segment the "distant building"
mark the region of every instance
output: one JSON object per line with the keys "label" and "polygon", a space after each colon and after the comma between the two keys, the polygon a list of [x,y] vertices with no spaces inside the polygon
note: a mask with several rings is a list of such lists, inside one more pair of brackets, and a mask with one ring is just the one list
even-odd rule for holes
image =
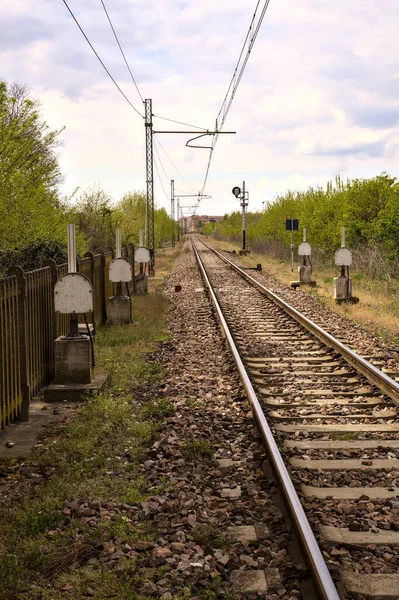
{"label": "distant building", "polygon": [[180,220],[180,224],[184,232],[190,232],[197,231],[199,227],[209,222],[220,222],[224,220],[224,216],[200,215],[195,214],[189,217],[185,217]]}

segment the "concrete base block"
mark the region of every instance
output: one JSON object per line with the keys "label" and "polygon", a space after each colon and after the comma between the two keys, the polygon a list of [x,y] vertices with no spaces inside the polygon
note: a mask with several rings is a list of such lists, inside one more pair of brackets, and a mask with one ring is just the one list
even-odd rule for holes
{"label": "concrete base block", "polygon": [[96,374],[90,384],[64,384],[64,385],[52,383],[44,388],[44,398],[45,402],[61,402],[66,401],[77,402],[83,400],[95,392],[100,392],[110,384],[111,379],[109,374],[106,375],[102,374]]}
{"label": "concrete base block", "polygon": [[239,253],[241,256],[250,254],[250,250],[246,249],[246,250],[243,249],[239,251]]}
{"label": "concrete base block", "polygon": [[358,298],[352,296],[352,280],[344,275],[342,275],[333,279],[333,297],[338,305],[346,302],[355,304],[359,302]]}
{"label": "concrete base block", "polygon": [[306,284],[310,285],[314,283],[312,279],[312,267],[309,265],[301,265],[299,266],[298,267],[298,272],[299,280],[301,284]]}
{"label": "concrete base block", "polygon": [[346,589],[349,592],[362,595],[370,598],[377,597],[378,599],[391,600],[397,600],[398,596],[399,582],[399,576],[397,573],[389,574],[366,574],[344,570],[342,573],[342,579]]}
{"label": "concrete base block", "polygon": [[88,336],[79,338],[71,338],[67,339],[60,337],[55,340],[54,350],[55,352],[55,374],[54,383],[58,385],[83,384],[90,384],[92,377],[92,350],[90,340]]}
{"label": "concrete base block", "polygon": [[148,293],[148,276],[144,274],[139,274],[135,275],[135,293],[138,294],[144,294]]}
{"label": "concrete base block", "polygon": [[[78,328],[79,333],[82,335],[88,335],[87,327],[85,323],[79,323]],[[94,335],[94,324],[90,323],[88,323],[90,332],[93,337]]]}
{"label": "concrete base block", "polygon": [[298,281],[294,281],[290,282],[290,286],[295,289],[298,287],[304,286],[313,287],[317,287],[317,285],[316,281],[309,281],[305,282],[296,280]]}
{"label": "concrete base block", "polygon": [[107,324],[112,325],[116,324],[123,325],[129,324],[131,321],[131,306],[129,297],[125,296],[114,296],[109,298],[107,316]]}
{"label": "concrete base block", "polygon": [[335,299],[335,304],[339,304],[338,305],[346,303],[354,304],[358,304],[359,302],[359,298],[357,297],[352,296],[348,299]]}
{"label": "concrete base block", "polygon": [[266,579],[265,571],[261,570],[248,570],[246,571],[233,571],[231,575],[231,579],[233,591],[238,594],[258,594],[260,595],[268,593],[268,587]]}

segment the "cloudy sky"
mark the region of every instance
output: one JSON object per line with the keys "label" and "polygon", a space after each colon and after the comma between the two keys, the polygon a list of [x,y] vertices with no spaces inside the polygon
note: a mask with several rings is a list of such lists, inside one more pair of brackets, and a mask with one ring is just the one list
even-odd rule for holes
{"label": "cloudy sky", "polygon": [[[213,199],[201,201],[200,214],[222,214],[238,207],[230,189],[245,179],[250,193],[250,208],[256,210],[284,190],[323,184],[338,173],[343,177],[370,177],[385,171],[398,175],[399,141],[399,51],[397,27],[399,20],[398,0],[270,0],[270,4],[224,128],[238,132],[233,136],[220,136],[214,153],[206,190]],[[43,116],[52,129],[66,126],[60,160],[66,180],[61,192],[69,194],[78,186],[85,188],[98,183],[116,200],[129,190],[145,190],[144,120],[132,110],[107,76],[69,14],[62,0],[2,0],[0,4],[0,79],[27,84],[42,103]],[[143,98],[153,98],[153,113],[212,129],[230,80],[256,4],[256,0],[104,0]],[[68,0],[70,7],[117,82],[140,112],[144,109],[113,36],[100,0]],[[167,154],[158,146],[158,170],[168,197],[172,177],[178,190],[188,193],[202,189],[209,151],[185,148],[185,135],[157,135]],[[157,205],[170,207],[155,170],[155,189]],[[176,128],[180,126],[154,118],[155,130]]]}

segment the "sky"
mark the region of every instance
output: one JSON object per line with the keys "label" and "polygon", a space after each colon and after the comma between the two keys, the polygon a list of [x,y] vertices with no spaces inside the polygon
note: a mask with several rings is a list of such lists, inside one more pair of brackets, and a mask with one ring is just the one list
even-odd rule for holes
{"label": "sky", "polygon": [[[213,156],[205,192],[213,197],[202,200],[197,213],[219,215],[239,209],[239,203],[230,191],[245,180],[249,196],[249,210],[258,210],[284,191],[325,184],[339,173],[342,178],[374,177],[384,171],[397,176],[399,152],[399,47],[397,40],[399,1],[391,0],[271,0],[224,128],[237,134],[219,136]],[[72,19],[62,0],[2,0],[0,6],[0,77],[9,83],[25,83],[42,105],[42,116],[52,130],[65,127],[59,161],[66,180],[59,191],[64,195],[99,184],[116,202],[128,191],[145,191],[145,131],[143,118],[132,109],[108,77]],[[231,78],[257,2],[249,0],[104,0],[142,97],[152,99],[154,114],[212,130]],[[202,187],[210,151],[185,147],[186,135],[157,134],[154,152],[159,174],[155,168],[155,199],[158,206],[170,209],[170,179],[174,178],[177,195],[197,193]],[[126,68],[100,0],[68,0],[70,7],[115,80],[140,113],[144,106]],[[154,117],[155,131],[187,128]],[[181,198],[181,204],[191,206],[196,198]]]}

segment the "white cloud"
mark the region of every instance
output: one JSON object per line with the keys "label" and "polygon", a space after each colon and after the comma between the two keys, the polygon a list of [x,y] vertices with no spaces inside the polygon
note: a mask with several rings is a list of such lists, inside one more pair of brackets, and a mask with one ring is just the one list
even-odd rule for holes
{"label": "white cloud", "polygon": [[[290,188],[322,184],[339,172],[344,177],[374,176],[384,169],[396,175],[399,150],[399,56],[396,27],[399,16],[399,4],[394,0],[336,0],[335,4],[324,0],[272,0],[225,126],[238,132],[235,136],[220,136],[213,158],[207,190],[213,196],[200,207],[206,213],[225,213],[237,207],[230,188],[245,179],[250,193],[250,206],[261,209],[261,203]],[[98,181],[116,198],[129,189],[145,189],[144,123],[115,90],[60,0],[3,0],[1,13],[0,72],[8,82],[23,81],[43,103],[43,116],[52,128],[66,127],[60,163],[66,176],[65,193]],[[144,98],[151,97],[155,114],[213,128],[254,8],[245,0],[224,2],[185,0],[108,0],[106,4]],[[141,101],[127,73],[99,0],[70,0],[70,5],[98,51],[124,91],[141,111]],[[205,151],[185,148],[186,136],[159,135],[159,139],[193,189],[200,190],[209,154]],[[161,151],[160,155],[168,177],[174,177],[177,188],[188,188]],[[169,202],[156,180],[157,202],[169,209]],[[156,129],[177,128],[173,123],[154,119]],[[170,185],[160,168],[167,194]]]}

